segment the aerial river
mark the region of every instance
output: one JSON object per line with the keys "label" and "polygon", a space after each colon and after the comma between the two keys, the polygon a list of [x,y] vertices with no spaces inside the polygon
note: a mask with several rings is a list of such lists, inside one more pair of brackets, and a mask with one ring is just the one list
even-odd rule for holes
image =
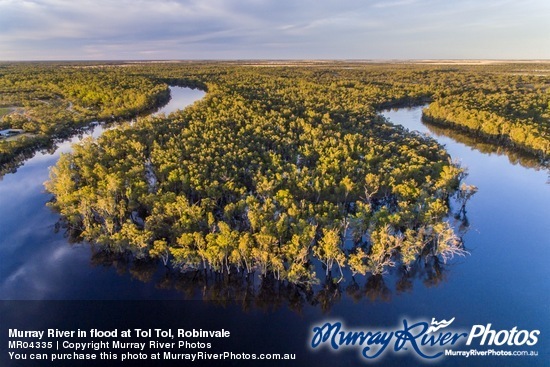
{"label": "aerial river", "polygon": [[[296,365],[336,366],[345,365],[423,365],[420,359],[410,354],[403,356],[386,353],[381,364],[363,360],[359,348],[334,352],[327,349],[311,350],[309,346],[313,326],[335,319],[356,330],[376,330],[403,327],[402,320],[454,319],[456,327],[469,331],[472,325],[492,324],[493,330],[540,330],[539,342],[526,350],[537,350],[539,357],[445,357],[437,364],[448,366],[480,366],[495,365],[518,366],[547,366],[550,356],[550,190],[547,171],[515,164],[507,156],[482,152],[446,136],[432,133],[421,121],[421,107],[383,111],[383,115],[393,123],[431,135],[446,147],[452,158],[468,168],[467,183],[477,186],[479,190],[467,204],[468,229],[463,233],[468,256],[455,258],[448,264],[436,269],[418,269],[413,277],[405,278],[396,271],[388,274],[383,283],[359,279],[357,284],[349,280],[300,302],[293,298],[294,293],[276,286],[249,290],[256,295],[250,299],[240,295],[235,303],[230,295],[224,296],[224,289],[240,289],[241,285],[229,284],[221,285],[217,297],[208,292],[211,302],[203,302],[205,290],[213,284],[202,284],[196,288],[183,276],[167,274],[167,270],[156,264],[133,264],[127,258],[109,259],[100,257],[88,243],[71,243],[58,223],[60,216],[45,205],[51,198],[42,185],[48,178],[49,167],[81,137],[62,143],[54,154],[38,153],[14,173],[5,175],[0,183],[0,299],[4,302],[6,317],[18,318],[19,313],[7,300],[87,301],[78,305],[93,315],[92,308],[102,310],[101,300],[121,301],[164,300],[162,312],[155,312],[139,302],[131,307],[112,305],[86,321],[61,303],[43,305],[35,315],[26,302],[16,305],[25,311],[25,319],[17,320],[19,327],[37,328],[46,307],[49,319],[72,325],[101,323],[107,313],[121,323],[141,322],[140,326],[165,324],[210,329],[225,327],[240,338],[231,342],[242,346],[243,351],[297,353],[298,359]],[[172,101],[159,112],[169,113],[203,97],[203,91],[172,87]],[[84,135],[99,135],[102,127],[98,126]]]}
{"label": "aerial river", "polygon": [[[131,292],[125,285],[113,280],[114,269],[106,269],[90,263],[90,244],[69,244],[62,230],[58,231],[59,215],[47,207],[46,203],[51,199],[51,195],[45,192],[43,184],[49,177],[49,168],[56,163],[61,153],[71,152],[71,145],[88,136],[98,137],[106,128],[102,125],[97,125],[84,133],[60,144],[53,154],[40,152],[30,159],[14,173],[5,175],[0,181],[0,299],[35,299],[111,299],[123,297]],[[205,93],[195,89],[176,87],[171,87],[171,100],[154,114],[167,114],[183,108],[202,98]],[[115,288],[110,290],[103,285],[104,281],[112,284]]]}

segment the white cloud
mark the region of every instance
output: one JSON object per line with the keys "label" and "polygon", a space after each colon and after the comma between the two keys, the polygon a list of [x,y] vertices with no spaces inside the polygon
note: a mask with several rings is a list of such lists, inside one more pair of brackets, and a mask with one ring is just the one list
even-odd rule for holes
{"label": "white cloud", "polygon": [[[394,0],[388,1],[338,0],[201,0],[0,0],[0,59],[85,58],[223,58],[278,57],[293,58],[328,56],[335,58],[406,58],[423,57],[424,50],[411,50],[410,45],[419,42],[418,37],[423,38],[427,52],[443,58],[447,55],[441,45],[449,39],[461,40],[462,47],[456,50],[463,57],[471,57],[472,53],[468,45],[473,34],[480,39],[510,39],[518,43],[507,46],[507,51],[516,53],[520,57],[527,57],[534,53],[529,42],[520,42],[525,39],[539,42],[548,41],[550,26],[545,17],[550,11],[550,2],[543,0],[530,0],[519,2],[507,0],[490,0],[486,1],[460,0],[449,2],[430,0]],[[504,51],[487,49],[495,54]],[[495,48],[504,42],[494,42]],[[550,50],[546,50],[546,57],[550,57]]]}

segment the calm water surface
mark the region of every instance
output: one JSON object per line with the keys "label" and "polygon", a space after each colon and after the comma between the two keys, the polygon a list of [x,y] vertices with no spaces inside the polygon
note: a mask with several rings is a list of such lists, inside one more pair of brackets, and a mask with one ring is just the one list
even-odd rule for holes
{"label": "calm water surface", "polygon": [[[473,324],[493,323],[493,329],[540,329],[541,335],[535,349],[540,353],[537,359],[511,358],[445,358],[438,365],[458,366],[465,365],[547,366],[550,359],[550,268],[548,264],[550,257],[550,188],[546,172],[511,164],[505,156],[485,154],[444,136],[436,136],[437,140],[444,145],[454,159],[458,160],[469,169],[468,183],[476,185],[479,190],[466,207],[470,227],[464,238],[470,256],[457,258],[437,272],[419,270],[417,276],[399,284],[400,274],[388,274],[384,283],[370,288],[365,287],[366,279],[359,279],[356,286],[350,280],[336,288],[326,289],[322,296],[308,300],[299,307],[292,306],[292,297],[277,287],[267,288],[250,302],[227,304],[223,307],[199,301],[178,302],[182,321],[192,319],[195,327],[227,327],[242,338],[239,343],[257,351],[270,347],[273,352],[297,352],[301,364],[315,364],[319,366],[365,365],[357,350],[335,353],[309,350],[307,346],[312,325],[320,325],[329,320],[340,320],[351,328],[373,330],[397,327],[405,318],[413,320],[449,319],[456,316],[455,326],[469,330]],[[45,206],[51,196],[44,192],[43,183],[48,177],[48,168],[56,162],[60,151],[68,151],[70,146],[67,142],[54,155],[38,154],[15,173],[6,175],[0,183],[0,300],[167,300],[200,299],[204,293],[189,286],[189,282],[167,279],[166,270],[154,265],[129,268],[124,259],[104,259],[95,255],[89,244],[70,244],[62,230],[55,232],[59,216]],[[420,121],[421,108],[387,111],[382,114],[393,122],[423,133],[430,133]],[[180,108],[202,96],[202,92],[172,88],[173,98],[170,104]],[[390,355],[385,356],[380,365],[423,365],[416,358]],[[182,103],[176,102],[178,94],[189,101]],[[166,310],[170,323],[176,318]],[[172,106],[160,112],[171,113]],[[201,290],[207,289],[209,284],[203,284]]]}
{"label": "calm water surface", "polygon": [[[69,152],[72,144],[77,142],[86,136],[99,136],[105,128],[99,124],[86,133],[61,144],[54,154],[38,153],[13,174],[5,175],[0,182],[0,299],[8,300],[17,299],[108,299],[148,297],[151,292],[141,287],[133,287],[139,283],[117,275],[114,268],[91,263],[91,247],[87,244],[69,244],[62,231],[55,231],[59,216],[45,205],[52,198],[44,189],[43,183],[48,180],[49,168],[56,163],[61,153]],[[171,98],[168,104],[159,109],[156,113],[168,114],[189,105],[203,97],[205,93],[195,89],[171,87]],[[109,288],[104,285],[109,282]]]}

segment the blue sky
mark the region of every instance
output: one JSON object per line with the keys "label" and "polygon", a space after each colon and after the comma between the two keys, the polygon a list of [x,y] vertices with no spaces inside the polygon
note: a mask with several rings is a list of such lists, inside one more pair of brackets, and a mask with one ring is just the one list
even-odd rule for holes
{"label": "blue sky", "polygon": [[0,60],[91,60],[120,59],[479,59],[550,59],[550,0],[260,0],[0,0]]}

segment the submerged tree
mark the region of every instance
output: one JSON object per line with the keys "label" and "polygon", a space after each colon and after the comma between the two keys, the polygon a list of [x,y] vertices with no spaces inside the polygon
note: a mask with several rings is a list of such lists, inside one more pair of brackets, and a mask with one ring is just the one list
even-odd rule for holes
{"label": "submerged tree", "polygon": [[324,228],[323,233],[321,238],[313,249],[313,255],[324,264],[326,268],[326,275],[328,278],[335,263],[337,265],[340,273],[341,279],[343,278],[342,268],[345,264],[346,260],[344,253],[341,247],[341,237],[339,231],[336,229],[330,229]]}

